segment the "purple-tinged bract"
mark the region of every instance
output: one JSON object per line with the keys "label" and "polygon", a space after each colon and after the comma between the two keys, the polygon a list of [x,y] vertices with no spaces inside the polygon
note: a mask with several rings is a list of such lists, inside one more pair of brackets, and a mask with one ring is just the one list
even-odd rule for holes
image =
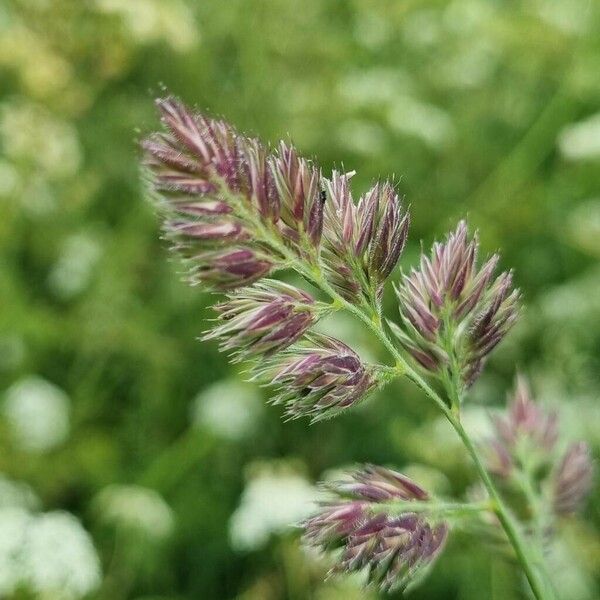
{"label": "purple-tinged bract", "polygon": [[410,221],[409,214],[402,210],[400,199],[389,182],[377,183],[355,204],[351,194],[348,175],[335,172],[327,183],[327,195],[325,211],[323,259],[326,265],[328,278],[339,293],[349,301],[365,300],[379,302],[384,283],[396,265],[405,245]]}
{"label": "purple-tinged bract", "polygon": [[224,351],[232,351],[238,360],[260,355],[269,356],[288,347],[299,339],[316,321],[318,317],[315,301],[309,294],[283,282],[272,280],[266,280],[228,295],[228,300],[214,307],[219,314],[219,324],[211,331],[206,334],[203,339],[219,339],[221,343],[220,348]]}
{"label": "purple-tinged bract", "polygon": [[585,498],[590,492],[592,487],[594,471],[590,448],[585,442],[578,442],[573,444],[567,449],[556,471],[553,475],[553,506],[555,513],[561,516],[575,513],[582,505]]}
{"label": "purple-tinged bract", "polygon": [[492,279],[499,256],[494,255],[478,268],[477,261],[479,246],[477,235],[469,241],[466,223],[462,220],[455,231],[449,235],[445,243],[434,243],[430,257],[422,254],[420,267],[403,276],[397,291],[403,326],[394,330],[405,349],[422,368],[443,378],[453,377],[451,371],[458,371],[457,376],[467,387],[478,377],[486,357],[502,339],[515,322],[519,311],[519,290],[512,290],[512,275],[508,271]]}
{"label": "purple-tinged bract", "polygon": [[484,448],[488,469],[497,476],[508,479],[514,471],[520,467],[521,455],[526,455],[531,465],[551,464],[558,439],[558,418],[555,412],[545,410],[533,400],[527,382],[523,376],[517,376],[514,392],[509,397],[505,415],[495,415],[492,420],[495,435],[487,441]]}
{"label": "purple-tinged bract", "polygon": [[533,490],[549,503],[548,510],[558,516],[572,514],[578,510],[591,489],[593,474],[593,464],[589,447],[583,442],[571,443],[561,456],[560,451],[563,445],[560,438],[558,416],[556,412],[545,409],[533,399],[525,378],[518,375],[514,392],[510,396],[504,414],[497,414],[492,418],[493,436],[482,444],[483,455],[488,469],[502,485],[510,489],[512,493],[526,494]]}
{"label": "purple-tinged bract", "polygon": [[331,417],[359,402],[376,386],[377,378],[373,368],[364,365],[356,353],[340,341],[324,335],[310,334],[304,340],[273,357],[258,364],[255,369],[255,378],[277,386],[279,391],[273,399],[273,403],[286,405],[286,414],[291,418],[310,416],[313,422]]}
{"label": "purple-tinged bract", "polygon": [[[402,510],[402,503],[428,501],[430,496],[420,486],[400,473],[381,467],[367,466],[349,475],[348,479],[336,482],[327,486],[334,498],[322,503],[319,512],[304,523],[306,543],[325,551],[341,547],[341,553],[333,572],[351,572],[368,568],[369,582],[377,585],[384,591],[402,589],[420,572],[431,565],[442,550],[448,534],[448,524],[443,521],[433,522],[431,516],[424,512],[414,512],[407,503],[406,510]],[[390,504],[388,509],[377,505]]]}
{"label": "purple-tinged bract", "polygon": [[156,101],[166,131],[154,134],[142,142],[150,185],[158,207],[164,217],[163,224],[166,236],[173,244],[173,248],[187,259],[193,283],[201,282],[217,289],[233,289],[255,281],[283,265],[286,259],[283,245],[303,259],[311,260],[317,257],[323,223],[323,208],[319,170],[296,154],[295,150],[282,144],[278,154],[271,154],[258,140],[241,135],[228,123],[193,112],[176,99],[170,97]]}
{"label": "purple-tinged bract", "polygon": [[191,284],[203,283],[216,289],[223,290],[233,289],[250,284],[268,274],[273,269],[273,264],[263,252],[242,246],[233,246],[235,247],[220,248],[192,253],[188,260],[192,263],[189,272],[189,280]]}
{"label": "purple-tinged bract", "polygon": [[285,239],[299,245],[306,237],[312,246],[318,247],[320,243],[323,225],[323,202],[320,185],[321,177],[321,172],[307,160],[299,156],[294,148],[281,141],[278,153],[269,159],[272,176],[280,201],[280,217],[279,226]]}

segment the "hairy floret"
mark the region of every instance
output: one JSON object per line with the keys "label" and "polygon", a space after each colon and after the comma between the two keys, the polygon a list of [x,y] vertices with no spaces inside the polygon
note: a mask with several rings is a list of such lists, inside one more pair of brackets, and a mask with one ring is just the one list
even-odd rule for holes
{"label": "hairy floret", "polygon": [[477,264],[479,243],[476,235],[469,241],[466,222],[461,221],[454,232],[449,234],[445,243],[434,243],[430,256],[422,255],[420,267],[403,276],[401,283],[396,289],[403,327],[392,326],[401,343],[416,362],[424,369],[443,378],[452,376],[451,371],[458,371],[457,375],[466,387],[479,375],[486,357],[504,337],[517,319],[519,308],[519,290],[512,290],[512,274],[506,271],[493,280],[493,274],[498,261],[498,255],[491,256],[480,268]]}
{"label": "hairy floret", "polygon": [[[441,552],[447,538],[449,527],[446,521],[436,521],[425,512],[416,513],[408,503],[427,501],[430,497],[424,489],[402,474],[386,468],[369,465],[354,472],[347,479],[325,486],[332,497],[321,503],[319,512],[304,523],[305,542],[324,551],[342,548],[333,572],[352,572],[367,568],[369,581],[385,591],[390,591],[403,588],[415,577],[430,566]],[[403,511],[403,502],[408,504]]]}

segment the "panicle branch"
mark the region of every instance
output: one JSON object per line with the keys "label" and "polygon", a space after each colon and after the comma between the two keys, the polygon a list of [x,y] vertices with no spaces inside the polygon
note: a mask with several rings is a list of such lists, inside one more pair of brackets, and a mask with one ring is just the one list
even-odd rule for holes
{"label": "panicle branch", "polygon": [[575,513],[580,507],[591,488],[594,470],[589,447],[583,442],[572,443],[561,453],[558,416],[556,412],[546,410],[533,400],[527,382],[523,376],[518,376],[514,390],[509,399],[505,413],[493,417],[494,436],[484,442],[483,448],[488,470],[505,486],[524,493],[532,493],[542,501],[546,513],[561,516]]}

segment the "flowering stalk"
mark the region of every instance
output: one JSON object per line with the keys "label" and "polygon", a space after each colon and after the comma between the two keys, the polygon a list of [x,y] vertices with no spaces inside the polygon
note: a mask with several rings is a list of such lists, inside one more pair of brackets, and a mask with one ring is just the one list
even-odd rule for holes
{"label": "flowering stalk", "polygon": [[[498,259],[495,255],[478,267],[478,237],[470,239],[463,221],[444,243],[435,243],[429,256],[422,255],[420,267],[403,276],[397,288],[401,322],[387,321],[395,337],[390,337],[381,315],[381,295],[404,249],[410,220],[390,182],[377,182],[355,205],[350,188],[351,174],[334,173],[326,180],[317,167],[283,142],[275,152],[242,135],[226,123],[194,113],[174,98],[157,101],[165,131],[152,136],[143,143],[149,184],[168,239],[188,263],[190,282],[229,292],[226,301],[217,306],[217,325],[204,338],[220,340],[222,350],[233,352],[234,360],[254,360],[253,377],[277,388],[274,399],[290,417],[309,416],[314,422],[346,411],[397,375],[412,380],[440,409],[459,436],[472,459],[489,499],[482,506],[445,503],[430,497],[419,485],[392,471],[372,466],[354,474],[349,483],[337,484],[332,490],[336,499],[306,524],[307,540],[323,549],[340,544],[344,549],[336,570],[348,571],[368,566],[371,580],[386,590],[404,586],[411,578],[426,571],[443,548],[451,518],[490,510],[497,519],[523,568],[536,599],[551,598],[552,593],[524,528],[504,501],[490,473],[506,467],[505,452],[487,470],[477,448],[461,424],[460,412],[465,392],[480,372],[488,355],[504,337],[518,316],[519,291],[512,289],[512,274],[504,273],[492,278]],[[365,364],[351,348],[339,340],[314,333],[313,324],[333,310],[345,310],[357,317],[379,340],[394,358],[394,366]],[[572,512],[589,486],[586,449],[574,445],[556,469],[553,496],[556,513]],[[265,277],[286,268],[295,271],[331,301],[325,304],[303,290]],[[537,420],[523,406],[517,410],[519,424]],[[540,438],[552,442],[552,420],[546,421]]]}

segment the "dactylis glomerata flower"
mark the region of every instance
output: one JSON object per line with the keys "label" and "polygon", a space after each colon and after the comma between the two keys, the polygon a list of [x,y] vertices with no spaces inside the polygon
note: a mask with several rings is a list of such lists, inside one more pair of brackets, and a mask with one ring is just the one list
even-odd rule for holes
{"label": "dactylis glomerata flower", "polygon": [[265,280],[254,285],[229,294],[227,301],[216,305],[215,309],[219,314],[220,324],[204,336],[204,340],[217,339],[222,341],[220,350],[233,352],[238,360],[258,355],[270,356],[288,347],[299,339],[318,320],[318,305],[309,294],[285,283],[273,280]]}
{"label": "dactylis glomerata flower", "polygon": [[250,284],[283,265],[284,259],[275,244],[269,244],[269,239],[276,240],[304,257],[310,257],[320,242],[323,219],[323,202],[320,187],[320,172],[307,161],[297,156],[295,150],[282,144],[278,154],[269,154],[258,140],[242,136],[227,123],[192,112],[174,98],[157,101],[167,132],[154,134],[143,142],[150,182],[156,196],[159,209],[167,215],[164,225],[167,237],[173,241],[175,249],[189,261],[191,281],[226,290]]}
{"label": "dactylis glomerata flower", "polygon": [[519,290],[512,290],[512,274],[506,271],[493,280],[493,274],[499,258],[495,254],[479,268],[477,264],[479,246],[477,235],[468,241],[466,223],[462,220],[455,231],[449,235],[445,243],[434,243],[430,258],[422,254],[420,268],[403,276],[401,284],[396,288],[403,328],[390,324],[403,346],[420,366],[443,379],[454,375],[468,387],[481,371],[485,358],[502,339],[514,323],[518,315]]}
{"label": "dactylis glomerata flower", "polygon": [[355,205],[349,186],[349,175],[334,172],[330,181],[327,181],[327,199],[325,211],[323,258],[331,282],[338,292],[349,301],[379,302],[385,281],[396,265],[406,242],[410,221],[409,213],[402,211],[401,202],[390,182],[376,183]]}
{"label": "dactylis glomerata flower", "polygon": [[272,357],[257,364],[255,371],[255,378],[277,386],[279,391],[271,401],[276,404],[285,404],[287,414],[291,419],[309,415],[314,422],[331,417],[362,400],[377,384],[377,374],[375,368],[363,364],[357,354],[341,341],[324,335],[310,334],[303,341]]}
{"label": "dactylis glomerata flower", "polygon": [[493,419],[494,435],[484,443],[483,448],[488,470],[497,478],[502,486],[508,488],[513,495],[533,493],[539,497],[539,506],[543,508],[548,529],[552,524],[550,516],[563,516],[574,513],[579,509],[591,488],[593,476],[593,465],[589,448],[584,442],[572,443],[565,448],[560,442],[558,417],[556,413],[545,410],[533,400],[527,383],[523,377],[518,377],[515,389],[509,401],[505,414],[496,415]]}
{"label": "dactylis glomerata flower", "polygon": [[[444,503],[429,496],[421,487],[399,473],[379,467],[367,467],[330,487],[334,499],[322,504],[320,512],[305,523],[307,541],[320,549],[340,551],[334,571],[367,570],[369,580],[385,591],[400,588],[426,572],[445,545],[451,515],[487,515],[473,520],[516,549],[535,594],[537,576],[522,548],[520,527],[543,542],[557,517],[572,513],[581,505],[591,486],[593,467],[588,447],[582,443],[559,448],[557,416],[545,412],[531,400],[526,384],[520,380],[506,416],[495,419],[495,436],[485,444],[485,458],[491,475],[512,496],[523,500],[512,512],[522,523],[517,527],[460,422],[461,393],[476,379],[488,355],[510,330],[519,313],[519,291],[513,290],[511,272],[494,275],[499,258],[495,255],[478,265],[478,236],[469,237],[464,221],[441,243],[434,243],[430,256],[422,255],[419,267],[403,275],[397,287],[401,324],[389,323],[404,351],[395,345],[382,325],[381,304],[385,282],[396,266],[406,242],[410,220],[391,182],[378,182],[355,203],[350,188],[351,174],[333,173],[330,179],[323,178],[320,169],[283,142],[273,151],[255,139],[241,135],[230,124],[194,112],[172,97],[157,102],[165,130],[143,141],[147,177],[168,238],[188,264],[190,281],[228,294],[217,307],[217,324],[203,339],[214,339],[237,360],[254,359],[253,377],[277,388],[273,402],[284,405],[289,418],[308,416],[314,421],[334,416],[362,401],[369,393],[399,374],[408,376],[442,409],[475,461],[488,498],[478,504]],[[366,365],[348,344],[313,331],[315,323],[330,312],[345,309],[370,328],[394,358],[394,365]],[[293,270],[330,301],[326,303],[298,288],[267,277],[282,269]],[[416,365],[442,384],[445,394],[440,394],[415,370]]]}
{"label": "dactylis glomerata flower", "polygon": [[306,543],[325,551],[342,548],[332,572],[349,572],[367,569],[369,581],[385,591],[400,589],[424,571],[428,569],[443,549],[449,529],[448,522],[436,520],[426,512],[415,512],[414,504],[431,500],[427,492],[414,482],[400,473],[381,467],[367,466],[350,475],[347,481],[341,481],[325,486],[334,498],[322,503],[319,512],[304,523]]}

